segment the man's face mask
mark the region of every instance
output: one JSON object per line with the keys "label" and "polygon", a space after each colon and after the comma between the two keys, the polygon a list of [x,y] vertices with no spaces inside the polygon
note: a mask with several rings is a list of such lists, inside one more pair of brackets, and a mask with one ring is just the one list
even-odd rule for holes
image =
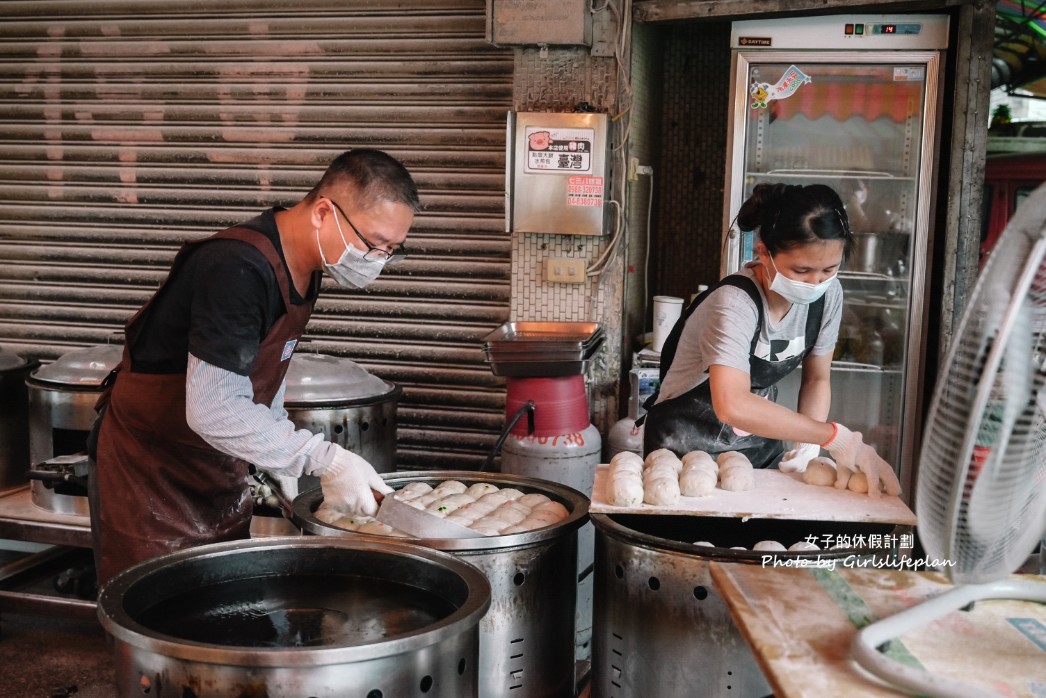
{"label": "man's face mask", "polygon": [[334,264],[327,261],[319,242],[319,228],[316,229],[316,239],[325,270],[341,287],[362,289],[375,280],[383,269],[387,260],[368,258],[365,253],[347,242],[338,220],[337,213],[333,213],[334,219],[346,249]]}

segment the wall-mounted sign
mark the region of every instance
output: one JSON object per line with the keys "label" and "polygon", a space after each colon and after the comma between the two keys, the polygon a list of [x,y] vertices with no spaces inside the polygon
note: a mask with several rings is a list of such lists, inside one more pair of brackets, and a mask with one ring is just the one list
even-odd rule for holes
{"label": "wall-mounted sign", "polygon": [[525,169],[527,173],[554,172],[591,172],[593,145],[596,132],[592,129],[557,128],[539,125],[526,127],[525,131],[527,154]]}
{"label": "wall-mounted sign", "polygon": [[582,235],[603,235],[605,210],[608,191],[607,144],[608,115],[598,113],[509,112],[508,117],[508,139],[506,155],[506,230],[513,232]]}

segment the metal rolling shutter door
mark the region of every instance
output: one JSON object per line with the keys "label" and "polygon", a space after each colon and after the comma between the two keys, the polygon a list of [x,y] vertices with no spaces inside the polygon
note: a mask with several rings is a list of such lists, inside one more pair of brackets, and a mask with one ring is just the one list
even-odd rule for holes
{"label": "metal rolling shutter door", "polygon": [[328,280],[308,330],[306,350],[349,356],[376,374],[405,387],[399,410],[399,468],[477,467],[503,424],[504,391],[483,362],[481,337],[508,318],[510,243],[503,224],[504,115],[511,105],[512,54],[484,43],[484,0],[371,0],[364,4],[310,0],[233,0],[162,4],[145,0],[70,0],[66,2],[4,2],[0,16],[0,345],[48,361],[74,348],[119,339],[121,326],[161,282],[181,241],[210,234],[274,204],[293,204],[310,188],[333,156],[350,147],[380,147],[404,161],[419,183],[423,205],[408,242],[412,257],[386,272],[367,292],[345,292]]}

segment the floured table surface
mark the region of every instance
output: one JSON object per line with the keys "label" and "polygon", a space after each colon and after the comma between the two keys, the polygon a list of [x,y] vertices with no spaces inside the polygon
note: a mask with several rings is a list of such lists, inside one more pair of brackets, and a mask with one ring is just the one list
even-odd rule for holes
{"label": "floured table surface", "polygon": [[817,486],[804,483],[800,473],[785,473],[775,469],[754,469],[755,489],[736,493],[716,487],[711,495],[701,497],[681,497],[676,504],[668,506],[642,504],[632,507],[615,506],[607,503],[606,490],[608,479],[608,465],[597,466],[589,511],[593,513],[620,514],[686,515],[764,519],[769,518],[800,520],[839,521],[916,525],[916,516],[899,497],[883,495],[876,500],[865,494],[836,489],[832,486]]}
{"label": "floured table surface", "polygon": [[[778,698],[821,698],[828,696],[871,698],[896,698],[911,694],[881,683],[850,659],[850,644],[858,629],[953,588],[941,574],[901,570],[848,567],[806,569],[711,562],[710,574]],[[1046,644],[1042,640],[1046,626],[1046,605],[1025,601],[993,600],[976,602],[971,609],[952,612],[922,627],[908,632],[890,643],[891,657],[968,684],[974,693],[992,691],[1017,698],[1039,698],[1046,683]],[[1046,577],[1023,575],[1021,579],[1046,584]]]}

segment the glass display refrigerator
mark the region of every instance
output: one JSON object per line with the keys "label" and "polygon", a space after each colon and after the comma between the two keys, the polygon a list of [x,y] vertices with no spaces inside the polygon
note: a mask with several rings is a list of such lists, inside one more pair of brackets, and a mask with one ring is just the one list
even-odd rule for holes
{"label": "glass display refrigerator", "polygon": [[[723,275],[733,272],[753,257],[754,232],[737,229],[736,214],[758,183],[827,184],[840,193],[855,240],[853,253],[839,274],[845,293],[844,312],[832,367],[832,419],[860,432],[898,472],[907,498],[913,490],[912,466],[920,417],[925,311],[930,271],[931,221],[936,148],[935,137],[941,96],[940,73],[948,37],[948,17],[933,15],[848,15],[749,21],[733,23],[731,112],[724,213]],[[780,384],[779,402],[794,407],[799,383],[799,371]]]}

